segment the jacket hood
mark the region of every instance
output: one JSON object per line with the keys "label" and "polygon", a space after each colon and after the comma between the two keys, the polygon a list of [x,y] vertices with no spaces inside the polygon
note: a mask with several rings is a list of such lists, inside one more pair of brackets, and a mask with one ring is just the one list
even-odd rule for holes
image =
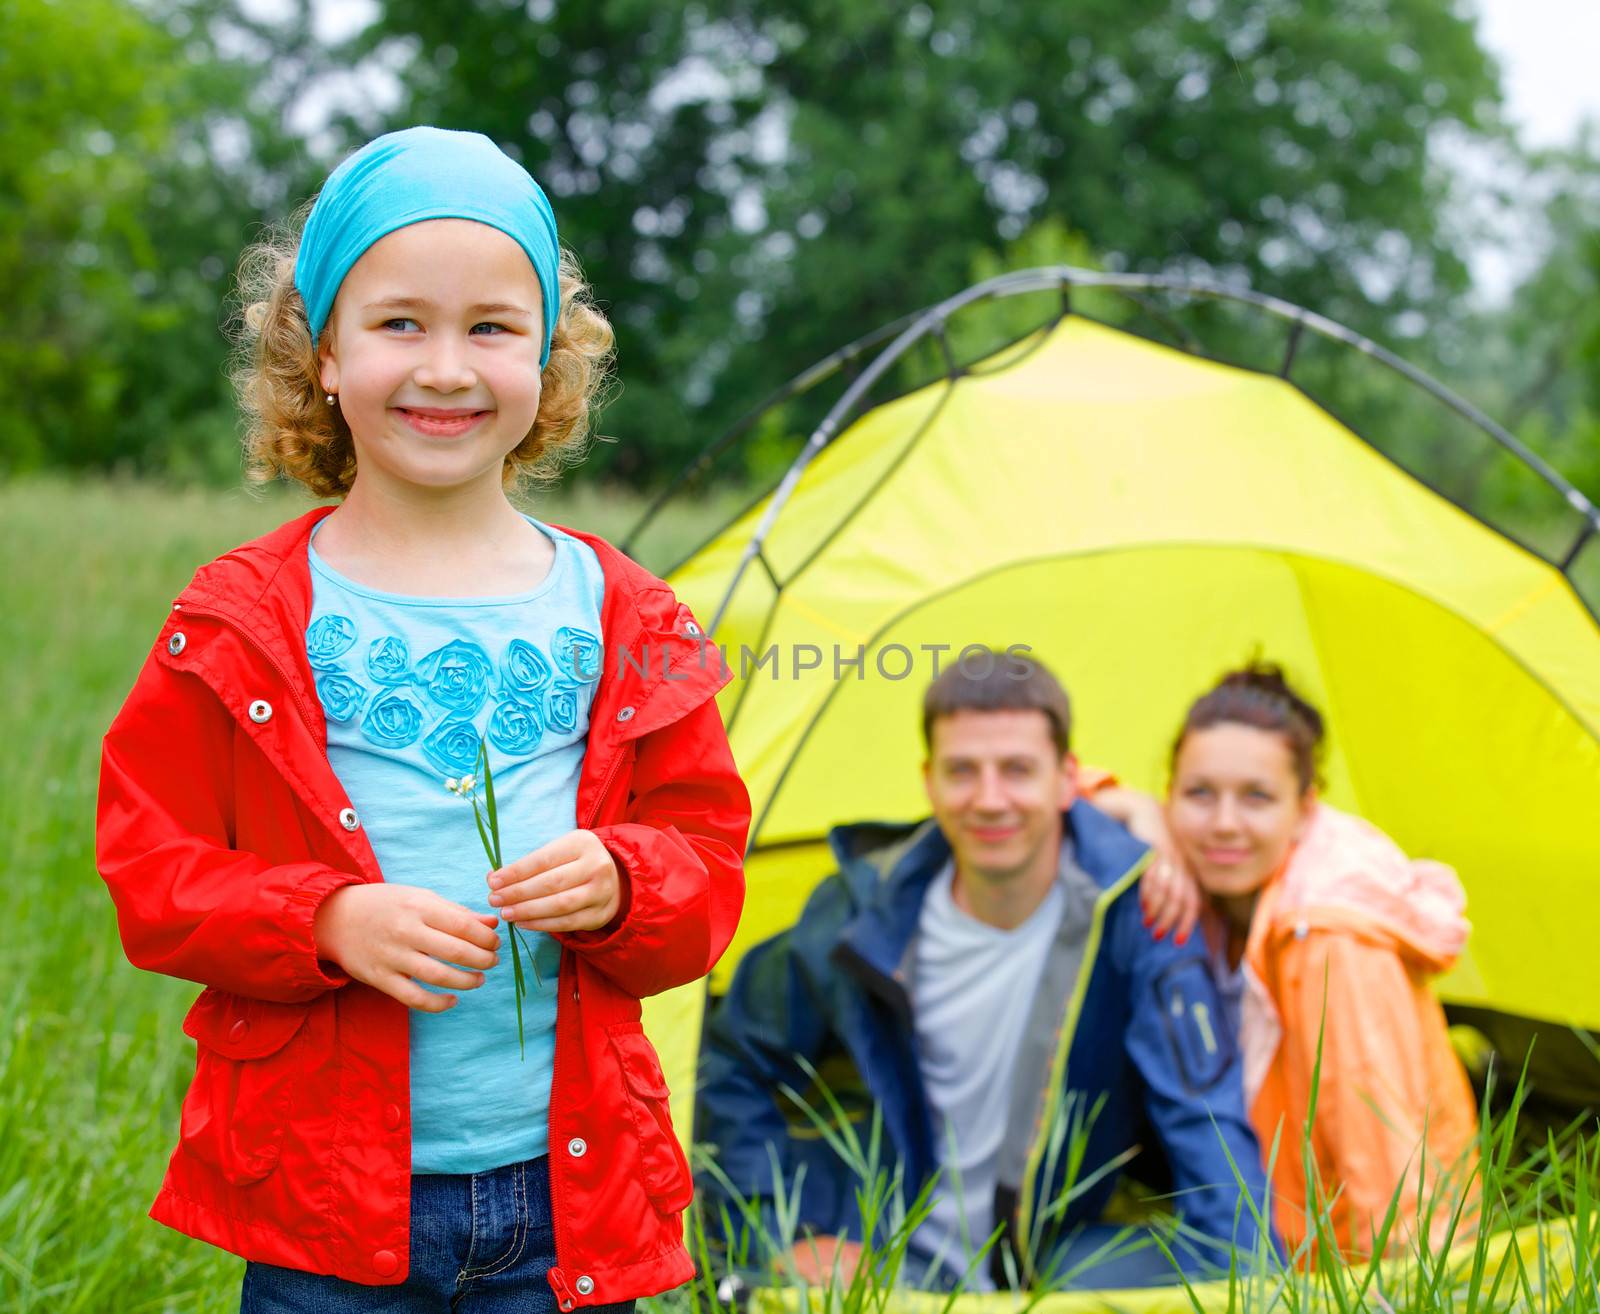
{"label": "jacket hood", "polygon": [[1453,869],[1432,860],[1410,860],[1386,834],[1362,819],[1319,802],[1306,833],[1292,853],[1276,887],[1268,912],[1270,932],[1302,934],[1310,927],[1351,929],[1389,943],[1422,971],[1432,974],[1447,970],[1461,954],[1471,927],[1465,913],[1465,893]]}

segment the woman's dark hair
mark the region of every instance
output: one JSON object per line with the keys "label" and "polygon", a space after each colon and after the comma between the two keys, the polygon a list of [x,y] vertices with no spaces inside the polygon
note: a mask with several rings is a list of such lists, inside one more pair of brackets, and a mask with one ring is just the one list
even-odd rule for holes
{"label": "woman's dark hair", "polygon": [[1253,660],[1245,667],[1225,674],[1217,685],[1191,706],[1173,746],[1171,760],[1174,766],[1182,745],[1191,733],[1224,724],[1237,724],[1283,735],[1289,747],[1302,794],[1319,782],[1319,761],[1325,730],[1322,715],[1289,685],[1280,666]]}

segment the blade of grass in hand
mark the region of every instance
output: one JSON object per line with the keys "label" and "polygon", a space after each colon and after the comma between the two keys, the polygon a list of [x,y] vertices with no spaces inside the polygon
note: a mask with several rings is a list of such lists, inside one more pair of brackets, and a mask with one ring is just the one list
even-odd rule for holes
{"label": "blade of grass in hand", "polygon": [[476,797],[472,799],[475,821],[487,858],[491,863],[494,869],[498,869],[499,863],[489,834],[485,827],[483,818]]}
{"label": "blade of grass in hand", "polygon": [[519,938],[515,927],[507,923],[513,955],[517,1020],[519,1044],[519,1056],[525,1058],[525,1050],[522,999],[526,989],[524,975],[520,960]]}
{"label": "blade of grass in hand", "polygon": [[[528,954],[529,963],[535,982],[536,988],[542,989],[543,984],[542,975],[538,967],[536,951],[527,947],[524,942],[524,951]],[[514,930],[514,934],[520,938],[522,932]]]}
{"label": "blade of grass in hand", "polygon": [[480,743],[479,759],[483,780],[488,817],[489,831],[494,843],[493,860],[497,870],[503,865],[500,846],[495,796],[485,741]]}

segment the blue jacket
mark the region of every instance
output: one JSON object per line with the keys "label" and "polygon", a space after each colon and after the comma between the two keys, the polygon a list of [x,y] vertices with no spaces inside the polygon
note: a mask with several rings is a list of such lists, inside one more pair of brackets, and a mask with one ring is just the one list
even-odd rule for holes
{"label": "blue jacket", "polygon": [[[1063,817],[1074,860],[1099,891],[1087,940],[1064,973],[1047,964],[1023,1039],[1010,1111],[996,1110],[1014,1128],[1001,1155],[995,1218],[1011,1223],[1008,1238],[1027,1272],[1053,1238],[1099,1218],[1117,1182],[1113,1171],[1084,1188],[1092,1174],[1134,1147],[1151,1127],[1171,1171],[1175,1210],[1192,1231],[1250,1250],[1257,1232],[1240,1184],[1265,1212],[1266,1187],[1257,1141],[1245,1114],[1238,1049],[1228,1031],[1201,941],[1184,948],[1154,939],[1144,926],[1135,888],[1149,852],[1116,822],[1080,800]],[[874,1111],[882,1118],[883,1170],[901,1173],[908,1201],[936,1173],[935,1126],[917,1065],[905,971],[925,892],[951,856],[943,834],[930,819],[915,826],[864,824],[836,828],[829,837],[839,870],[817,888],[795,926],[748,951],[708,1028],[698,1108],[701,1140],[712,1142],[717,1169],[701,1177],[713,1218],[729,1186],[747,1201],[763,1201],[771,1227],[775,1160],[784,1190],[797,1193],[800,1229],[860,1237],[857,1176],[782,1089],[789,1086],[814,1109],[828,1111],[830,1094],[867,1144]],[[1049,1151],[1050,1131],[1069,1109],[1080,1119],[1091,1109],[1084,1157],[1063,1216],[1048,1229],[1040,1221],[1065,1186],[1067,1154]],[[1225,1249],[1202,1256],[1226,1264]],[[820,1077],[825,1096],[797,1055]]]}

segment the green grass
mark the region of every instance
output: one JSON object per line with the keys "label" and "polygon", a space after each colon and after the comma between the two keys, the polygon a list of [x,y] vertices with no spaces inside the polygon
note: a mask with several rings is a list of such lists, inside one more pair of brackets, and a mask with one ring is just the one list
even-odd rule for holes
{"label": "green grass", "polygon": [[[7,1314],[219,1314],[236,1309],[242,1261],[152,1223],[145,1215],[176,1137],[180,1101],[193,1067],[193,1046],[178,1029],[195,987],[135,971],[122,956],[112,908],[93,865],[93,819],[99,742],[174,598],[199,563],[299,512],[307,503],[280,488],[263,493],[172,490],[138,484],[31,481],[0,485],[0,620],[6,640],[6,693],[0,709],[0,853],[12,902],[0,947],[5,1008],[0,1046],[0,1310]],[[1377,1278],[1360,1268],[1242,1285],[1223,1306],[1241,1310],[1575,1310],[1600,1308],[1593,1270],[1550,1284],[1534,1262],[1487,1260],[1461,1274],[1419,1262],[1405,1279]],[[1594,1143],[1574,1136],[1530,1145],[1501,1122],[1486,1143],[1486,1207],[1492,1224],[1513,1224],[1575,1211],[1582,1219],[1600,1195],[1600,1162]],[[620,537],[642,507],[639,498],[579,485],[577,492],[540,497],[532,508],[543,517]],[[663,557],[675,556],[724,518],[728,505],[680,507],[654,537]],[[868,1185],[870,1205],[894,1223],[877,1259],[887,1275],[920,1204],[893,1202],[879,1185]],[[883,1308],[892,1284],[865,1280],[824,1295],[818,1307],[848,1312]],[[714,1286],[703,1283],[654,1304],[672,1310],[717,1311]],[[1595,1241],[1585,1235],[1578,1249],[1592,1260]]]}

